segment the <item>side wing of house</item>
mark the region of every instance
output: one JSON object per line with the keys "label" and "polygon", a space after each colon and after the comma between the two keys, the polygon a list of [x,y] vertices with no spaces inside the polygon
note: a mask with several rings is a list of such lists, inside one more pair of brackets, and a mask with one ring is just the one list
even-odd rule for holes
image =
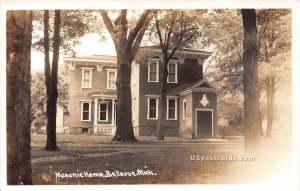
{"label": "side wing of house", "polygon": [[[167,92],[167,105],[166,109],[167,113],[165,125],[166,129],[165,134],[167,136],[178,136],[181,123],[180,115],[182,112],[181,99],[179,94],[182,90],[203,79],[203,63],[210,54],[209,52],[190,50],[184,50],[174,56],[170,61],[168,67]],[[144,56],[144,57],[139,60],[139,96],[138,102],[139,108],[139,119],[138,123],[139,135],[143,135],[152,136],[156,134],[156,129],[158,118],[160,114],[159,107],[160,88],[162,80],[162,56],[159,49],[150,49],[142,54],[146,55],[148,51],[151,56]],[[192,113],[186,117],[192,119]],[[195,126],[192,122],[190,125]]]}

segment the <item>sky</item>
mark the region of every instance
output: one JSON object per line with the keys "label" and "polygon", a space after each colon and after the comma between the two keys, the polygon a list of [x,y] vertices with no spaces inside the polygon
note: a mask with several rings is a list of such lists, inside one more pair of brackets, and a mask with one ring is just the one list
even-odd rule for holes
{"label": "sky", "polygon": [[[77,53],[78,56],[91,55],[95,54],[102,55],[116,55],[113,43],[111,39],[109,38],[108,37],[106,41],[100,42],[97,33],[91,33],[86,35],[81,38],[81,43],[82,44],[78,45],[74,48]],[[43,52],[39,52],[32,50],[32,71],[43,71],[44,69],[44,56]],[[61,53],[59,60],[59,64],[63,64],[63,57],[68,56],[70,55],[62,55]]]}

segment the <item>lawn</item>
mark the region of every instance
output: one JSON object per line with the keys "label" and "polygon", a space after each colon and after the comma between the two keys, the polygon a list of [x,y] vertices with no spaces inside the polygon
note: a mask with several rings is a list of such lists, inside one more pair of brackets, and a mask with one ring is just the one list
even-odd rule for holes
{"label": "lawn", "polygon": [[139,142],[135,144],[124,144],[110,143],[112,136],[82,135],[57,135],[58,145],[61,150],[52,152],[42,150],[46,139],[46,135],[32,135],[32,155],[33,183],[42,185],[49,184],[76,184],[182,184],[200,184],[251,183],[260,181],[264,178],[270,178],[269,176],[276,174],[288,173],[287,168],[288,155],[283,155],[289,148],[288,144],[282,144],[278,147],[276,139],[263,139],[263,157],[254,161],[250,161],[192,160],[193,156],[220,157],[243,156],[243,140],[203,139],[199,139],[193,140],[181,138],[167,137],[165,141],[158,141],[153,137],[137,137]]}

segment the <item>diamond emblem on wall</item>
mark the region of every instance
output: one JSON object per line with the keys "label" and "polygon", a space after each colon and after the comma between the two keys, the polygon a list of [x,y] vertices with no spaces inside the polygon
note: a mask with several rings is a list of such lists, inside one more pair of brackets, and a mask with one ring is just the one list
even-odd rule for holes
{"label": "diamond emblem on wall", "polygon": [[205,95],[204,93],[202,97],[200,101],[199,99],[200,104],[202,104],[205,108],[210,102],[207,98],[206,93]]}

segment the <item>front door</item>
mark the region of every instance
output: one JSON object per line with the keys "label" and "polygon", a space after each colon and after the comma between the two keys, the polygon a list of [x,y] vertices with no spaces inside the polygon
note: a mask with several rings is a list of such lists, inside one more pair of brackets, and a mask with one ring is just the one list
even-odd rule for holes
{"label": "front door", "polygon": [[207,138],[208,137],[212,137],[212,117],[213,113],[212,110],[196,110],[196,113],[197,137],[203,137]]}

